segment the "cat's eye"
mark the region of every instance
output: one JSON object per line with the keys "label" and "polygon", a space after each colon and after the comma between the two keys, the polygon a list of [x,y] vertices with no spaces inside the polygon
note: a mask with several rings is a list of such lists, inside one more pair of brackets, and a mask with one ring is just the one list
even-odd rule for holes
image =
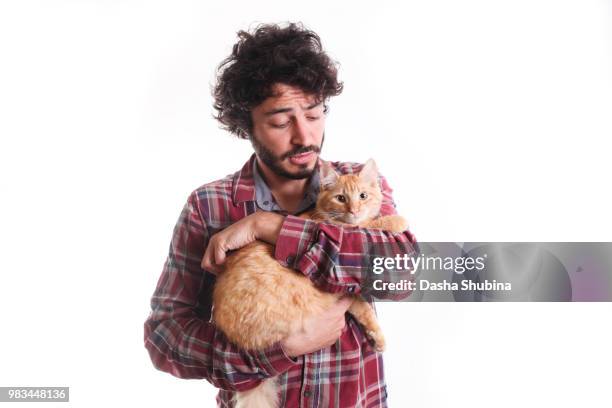
{"label": "cat's eye", "polygon": [[346,197],[343,195],[337,195],[336,198],[339,202],[344,203],[346,202]]}
{"label": "cat's eye", "polygon": [[367,193],[363,192],[361,192],[359,196],[360,199],[363,200],[367,199],[368,195]]}

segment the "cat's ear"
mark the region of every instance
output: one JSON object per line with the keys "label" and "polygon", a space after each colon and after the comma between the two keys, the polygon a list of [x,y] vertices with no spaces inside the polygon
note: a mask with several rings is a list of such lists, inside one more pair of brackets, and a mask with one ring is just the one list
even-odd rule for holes
{"label": "cat's ear", "polygon": [[373,159],[368,159],[362,168],[359,174],[360,180],[366,183],[374,184],[378,184],[378,171],[376,163]]}
{"label": "cat's ear", "polygon": [[331,187],[335,185],[338,181],[339,175],[332,166],[330,162],[322,162],[320,169],[320,185],[323,190]]}

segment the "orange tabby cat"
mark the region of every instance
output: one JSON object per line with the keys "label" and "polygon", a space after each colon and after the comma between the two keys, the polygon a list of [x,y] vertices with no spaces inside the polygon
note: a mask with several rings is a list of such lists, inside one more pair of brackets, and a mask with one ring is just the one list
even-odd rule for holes
{"label": "orange tabby cat", "polygon": [[[255,241],[228,257],[224,271],[218,276],[213,295],[213,317],[216,324],[227,336],[229,340],[246,350],[262,350],[287,337],[290,331],[300,327],[307,318],[321,313],[337,301],[340,296],[318,290],[307,277],[300,273],[280,265],[273,255],[273,247],[266,243]],[[320,170],[321,186],[315,209],[307,218],[341,224],[352,224],[368,228],[378,228],[394,232],[404,231],[407,226],[403,218],[397,215],[378,217],[382,200],[376,165],[373,160],[368,160],[359,174],[338,175],[329,163],[324,163]],[[237,393],[237,408],[273,408],[278,406],[278,391],[275,379],[269,379],[251,390]],[[356,297],[348,310],[364,328],[377,351],[383,351],[386,344],[372,307],[360,298]]]}

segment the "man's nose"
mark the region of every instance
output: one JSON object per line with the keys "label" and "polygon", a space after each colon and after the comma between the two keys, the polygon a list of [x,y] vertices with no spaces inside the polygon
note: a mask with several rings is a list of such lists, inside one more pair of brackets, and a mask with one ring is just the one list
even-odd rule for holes
{"label": "man's nose", "polygon": [[305,118],[295,117],[295,124],[293,127],[293,129],[291,141],[293,145],[310,146],[312,143],[313,145],[312,134],[309,123],[306,118]]}

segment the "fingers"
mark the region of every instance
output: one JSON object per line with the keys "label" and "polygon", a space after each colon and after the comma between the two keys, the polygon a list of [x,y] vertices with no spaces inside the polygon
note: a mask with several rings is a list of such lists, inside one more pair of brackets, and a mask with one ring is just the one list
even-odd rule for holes
{"label": "fingers", "polygon": [[253,229],[254,227],[253,217],[248,216],[226,228],[222,231],[213,235],[208,243],[201,265],[203,269],[216,273],[220,272],[225,261],[227,251],[241,248],[256,240],[256,236]]}
{"label": "fingers", "polygon": [[337,327],[338,333],[337,337],[340,337],[347,329],[345,314],[355,300],[351,297],[346,296],[339,299],[334,306],[339,315],[338,320]]}
{"label": "fingers", "polygon": [[201,262],[201,266],[203,269],[207,269],[211,267],[212,261],[211,259],[212,255],[211,253],[212,241],[206,246],[205,252]]}
{"label": "fingers", "polygon": [[214,239],[209,242],[201,262],[201,268],[216,275],[222,270],[219,265],[223,263],[225,259],[225,253],[220,247]]}
{"label": "fingers", "polygon": [[201,265],[200,265],[202,269],[208,269],[210,266],[210,256],[209,252],[210,244],[206,249],[201,261]]}
{"label": "fingers", "polygon": [[335,329],[337,332],[337,336],[336,338],[340,336],[346,329],[346,319],[345,314],[347,310],[353,302],[353,300],[349,298],[343,298],[338,300],[335,306],[335,310],[337,313],[337,317],[335,325]]}
{"label": "fingers", "polygon": [[345,313],[355,300],[351,297],[346,296],[341,298],[337,301],[335,306],[340,310],[344,310]]}
{"label": "fingers", "polygon": [[221,265],[223,264],[225,260],[226,254],[225,250],[219,245],[218,244],[214,250],[215,258],[215,265]]}
{"label": "fingers", "polygon": [[338,337],[345,331],[346,327],[346,321],[344,317],[343,317],[339,323],[339,330]]}
{"label": "fingers", "polygon": [[331,318],[332,326],[330,326],[331,330],[337,333],[337,338],[345,331],[346,321],[345,314],[353,302],[354,300],[349,297],[344,297],[335,302],[332,307],[327,311],[329,317]]}
{"label": "fingers", "polygon": [[328,333],[326,337],[327,337],[327,341],[324,342],[323,346],[329,347],[336,343],[338,340],[343,334],[347,329],[347,327],[343,319],[341,327],[339,326],[334,328],[330,331]]}
{"label": "fingers", "polygon": [[343,317],[339,322],[333,335],[332,344],[336,342],[344,333],[347,330],[348,326],[346,325],[346,321]]}

